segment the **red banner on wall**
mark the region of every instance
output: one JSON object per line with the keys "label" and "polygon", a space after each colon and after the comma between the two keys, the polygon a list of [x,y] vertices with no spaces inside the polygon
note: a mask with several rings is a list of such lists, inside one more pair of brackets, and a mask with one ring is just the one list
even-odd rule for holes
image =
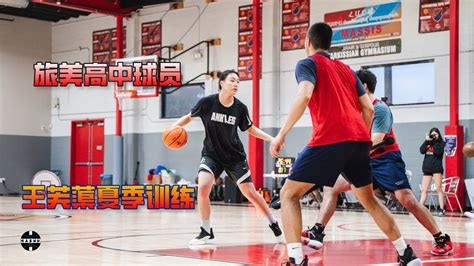
{"label": "red banner on wall", "polygon": [[[252,49],[253,45],[253,5],[248,5],[244,6],[239,6],[239,20],[238,43],[238,72],[241,80],[252,80],[253,60],[253,53]],[[259,54],[261,59],[262,48],[263,46],[262,39],[262,29],[260,25],[260,41],[261,45]],[[262,60],[260,60],[260,67],[262,67]],[[260,9],[262,9],[262,5],[260,5]],[[262,10],[260,10],[260,14],[262,14]]]}
{"label": "red banner on wall", "polygon": [[[239,56],[243,56],[252,55],[253,41],[253,31],[247,31],[245,32],[239,32]],[[260,42],[262,43],[262,30],[260,30]],[[260,55],[262,51],[262,45],[260,47]]]}
{"label": "red banner on wall", "polygon": [[283,51],[298,49],[304,48],[304,44],[307,33],[309,26],[309,22],[305,22],[305,23],[283,26],[282,30],[281,49]]}
{"label": "red banner on wall", "polygon": [[[117,55],[116,47],[117,43],[116,41],[117,37],[116,36],[116,29],[112,29],[112,46],[111,59],[115,59],[117,58],[116,53]],[[126,57],[126,29],[124,26],[123,31],[123,38],[122,42],[123,52],[123,57]]]}
{"label": "red banner on wall", "polygon": [[142,55],[154,55],[161,56],[162,28],[162,24],[161,20],[157,21],[150,22],[142,23]]}
{"label": "red banner on wall", "polygon": [[380,39],[398,36],[402,35],[401,34],[401,21],[395,21],[393,22],[383,23],[359,26],[351,28],[337,29],[333,31],[332,44],[339,44],[360,41],[367,40]]}
{"label": "red banner on wall", "polygon": [[[247,5],[245,6],[240,6],[239,9],[239,31],[248,31],[253,29],[253,5]],[[263,16],[262,15],[262,11],[261,9],[260,11],[260,16]],[[260,5],[260,7],[262,10],[262,5]]]}
{"label": "red banner on wall", "polygon": [[111,39],[111,31],[109,30],[105,30],[101,31],[97,31],[93,32],[93,52],[95,53],[99,52],[110,51]]}
{"label": "red banner on wall", "polygon": [[[93,62],[104,63],[110,63],[111,60],[116,58],[116,28],[112,29],[94,31],[92,35],[93,45],[93,54],[92,56]],[[123,31],[123,38],[122,43],[124,54],[125,56],[126,48],[126,29],[124,26]]]}
{"label": "red banner on wall", "polygon": [[309,26],[310,8],[310,0],[282,0],[282,18],[281,51],[286,51],[304,48],[304,43]]}
{"label": "red banner on wall", "polygon": [[107,52],[98,52],[93,54],[93,62],[102,63],[110,63],[111,59],[111,55],[109,51],[105,51]]}
{"label": "red banner on wall", "polygon": [[142,55],[154,55],[161,56],[161,44],[157,44],[155,45],[151,45],[144,47],[142,47]]}
{"label": "red banner on wall", "polygon": [[[252,70],[253,72],[253,56],[241,56],[240,58],[239,56],[238,71],[240,78],[240,80],[251,80],[253,76],[251,75],[253,75]],[[260,54],[260,63],[261,61],[262,56]]]}
{"label": "red banner on wall", "polygon": [[419,21],[419,33],[425,33],[432,32],[449,30],[449,26],[450,0],[420,0]]}
{"label": "red banner on wall", "polygon": [[401,18],[401,2],[392,2],[379,5],[370,6],[351,9],[328,13],[324,15],[324,22],[328,24],[333,28],[367,24],[372,23],[380,23],[380,22],[396,20]]}
{"label": "red banner on wall", "polygon": [[282,0],[282,25],[296,24],[310,21],[309,20],[310,12],[310,0]]}

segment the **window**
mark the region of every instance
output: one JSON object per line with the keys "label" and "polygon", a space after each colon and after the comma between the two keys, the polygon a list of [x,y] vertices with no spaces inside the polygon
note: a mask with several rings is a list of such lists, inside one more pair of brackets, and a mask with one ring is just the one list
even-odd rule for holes
{"label": "window", "polygon": [[[185,85],[176,89],[175,87],[169,87],[163,88],[163,92],[160,96],[162,99],[162,118],[178,118],[185,115],[189,113],[194,105],[198,102],[198,100],[205,96],[205,90],[204,83],[198,83],[192,84]],[[167,92],[171,92],[168,95]]]}
{"label": "window", "polygon": [[374,67],[369,70],[375,74],[377,78],[377,82],[375,91],[374,96],[380,99],[384,97],[385,97],[385,82],[384,67]]}
{"label": "window", "polygon": [[424,61],[396,64],[371,66],[363,67],[373,72],[377,77],[377,84],[375,94],[377,98],[387,97],[388,101],[391,105],[424,104],[434,102],[435,84],[434,63],[433,59],[432,60]]}

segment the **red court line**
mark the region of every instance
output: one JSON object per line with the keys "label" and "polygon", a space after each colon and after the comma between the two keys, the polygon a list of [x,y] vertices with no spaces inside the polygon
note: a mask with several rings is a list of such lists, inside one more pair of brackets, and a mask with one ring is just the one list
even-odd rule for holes
{"label": "red court line", "polygon": [[[309,265],[316,266],[331,265],[363,265],[374,264],[391,265],[397,261],[397,256],[392,244],[389,240],[376,239],[374,240],[352,240],[330,241],[325,242],[325,247],[319,251],[312,250],[312,249],[304,246],[304,252],[309,258]],[[173,256],[185,257],[198,259],[222,261],[253,265],[278,265],[286,259],[286,252],[285,245],[271,244],[258,244],[256,245],[228,246],[204,246],[197,250],[193,250],[188,248],[179,249],[157,250],[150,250],[142,251],[146,253]],[[468,243],[453,243],[454,249],[454,254],[449,256],[439,257],[433,256],[429,253],[432,247],[432,241],[424,240],[406,240],[414,249],[418,257],[428,264],[437,266],[446,265],[458,266],[459,265],[474,265],[474,244]]]}

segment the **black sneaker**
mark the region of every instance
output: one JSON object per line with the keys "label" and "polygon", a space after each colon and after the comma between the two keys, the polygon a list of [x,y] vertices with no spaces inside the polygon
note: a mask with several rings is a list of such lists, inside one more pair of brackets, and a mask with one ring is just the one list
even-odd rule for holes
{"label": "black sneaker", "polygon": [[323,246],[323,239],[325,235],[324,233],[320,231],[314,226],[310,229],[305,230],[301,233],[301,237],[303,244],[307,245],[312,248],[318,250],[322,248]]}
{"label": "black sneaker", "polygon": [[279,226],[278,222],[275,222],[270,225],[269,226],[273,232],[275,237],[277,238],[279,243],[284,243],[283,234],[282,236],[282,231]]}
{"label": "black sneaker", "polygon": [[398,261],[400,266],[417,266],[422,265],[422,263],[420,259],[415,256],[412,248],[408,245],[404,252],[403,256],[398,255]]}
{"label": "black sneaker", "polygon": [[445,211],[446,213],[445,209],[440,209],[439,213],[438,211],[438,216],[440,217],[444,217],[445,215]]}
{"label": "black sneaker", "polygon": [[290,257],[289,260],[289,261],[283,263],[280,265],[291,266],[308,266],[308,258],[306,254],[304,257],[304,258],[300,264],[296,264],[294,258]]}
{"label": "black sneaker", "polygon": [[272,198],[270,202],[270,208],[272,208],[276,210],[280,209],[281,208],[281,204],[280,197],[278,196],[276,196]]}
{"label": "black sneaker", "polygon": [[209,233],[202,227],[200,227],[201,231],[199,235],[195,238],[190,241],[189,244],[190,245],[203,245],[207,243],[208,241],[209,240],[214,239],[214,236],[212,228],[210,229],[210,233]]}

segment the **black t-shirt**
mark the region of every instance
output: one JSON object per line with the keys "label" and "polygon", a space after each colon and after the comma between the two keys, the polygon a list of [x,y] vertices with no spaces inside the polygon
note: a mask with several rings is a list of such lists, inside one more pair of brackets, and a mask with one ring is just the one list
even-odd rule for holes
{"label": "black t-shirt", "polygon": [[211,157],[224,164],[230,164],[242,161],[246,159],[244,148],[239,138],[237,131],[238,126],[241,131],[245,131],[253,125],[248,112],[246,105],[234,97],[234,103],[229,107],[223,106],[220,102],[217,94],[213,94],[199,100],[197,104],[193,107],[191,113],[192,117],[200,117],[205,127],[205,133],[204,146],[202,151],[202,155]]}

